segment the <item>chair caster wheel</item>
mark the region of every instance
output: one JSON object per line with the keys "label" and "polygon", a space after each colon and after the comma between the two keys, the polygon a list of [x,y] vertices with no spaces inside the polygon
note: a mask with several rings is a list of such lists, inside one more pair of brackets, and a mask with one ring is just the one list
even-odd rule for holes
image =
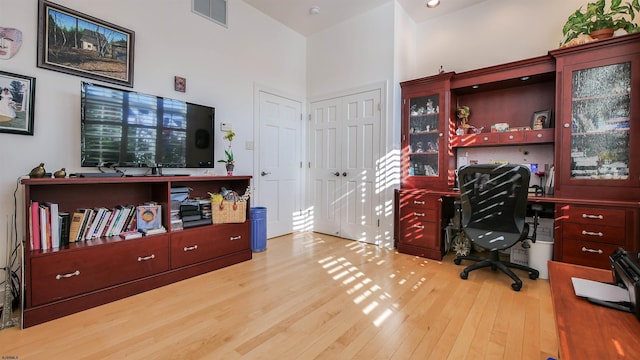
{"label": "chair caster wheel", "polygon": [[539,277],[539,274],[534,273],[530,273],[529,276],[530,279],[535,280]]}
{"label": "chair caster wheel", "polygon": [[460,265],[461,263],[461,259],[457,258],[456,259],[455,257],[454,262],[456,265]]}
{"label": "chair caster wheel", "polygon": [[522,286],[522,284],[520,283],[513,283],[511,286],[514,291],[520,291],[520,290]]}
{"label": "chair caster wheel", "polygon": [[460,278],[466,280],[468,277],[468,273],[463,271],[463,272],[460,273]]}

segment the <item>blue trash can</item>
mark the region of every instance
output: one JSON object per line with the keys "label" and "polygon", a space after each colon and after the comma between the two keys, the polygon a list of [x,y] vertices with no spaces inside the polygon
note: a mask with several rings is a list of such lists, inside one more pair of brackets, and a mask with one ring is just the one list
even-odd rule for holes
{"label": "blue trash can", "polygon": [[250,207],[251,227],[251,247],[253,252],[261,252],[266,250],[267,244],[267,239],[266,226],[267,218],[266,207]]}

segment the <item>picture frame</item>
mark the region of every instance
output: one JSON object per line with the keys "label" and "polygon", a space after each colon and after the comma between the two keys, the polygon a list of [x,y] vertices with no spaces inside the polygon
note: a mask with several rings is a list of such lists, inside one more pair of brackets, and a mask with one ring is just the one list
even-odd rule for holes
{"label": "picture frame", "polygon": [[94,79],[129,87],[133,87],[134,61],[134,45],[135,35],[133,31],[45,0],[39,0],[38,31],[37,62],[38,67],[78,76]]}
{"label": "picture frame", "polygon": [[[34,112],[35,90],[36,79],[33,77],[0,71],[0,133],[9,133],[25,135],[34,135]],[[7,95],[4,95],[6,91]]]}
{"label": "picture frame", "polygon": [[180,92],[186,92],[186,78],[178,76],[174,76],[174,90]]}
{"label": "picture frame", "polygon": [[546,128],[550,128],[552,123],[552,114],[550,109],[546,109],[544,110],[540,110],[533,113],[531,121],[531,130],[538,130]]}

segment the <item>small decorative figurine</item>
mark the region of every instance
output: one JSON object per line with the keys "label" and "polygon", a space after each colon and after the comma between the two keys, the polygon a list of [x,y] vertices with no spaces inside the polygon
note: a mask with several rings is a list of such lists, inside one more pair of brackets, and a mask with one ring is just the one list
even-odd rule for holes
{"label": "small decorative figurine", "polygon": [[32,178],[43,178],[45,175],[46,171],[44,167],[44,163],[40,163],[39,166],[38,166],[34,168],[30,171],[29,176]]}
{"label": "small decorative figurine", "polygon": [[54,172],[53,176],[56,178],[65,178],[67,174],[66,175],[66,170],[65,168],[61,168],[61,169],[55,172]]}

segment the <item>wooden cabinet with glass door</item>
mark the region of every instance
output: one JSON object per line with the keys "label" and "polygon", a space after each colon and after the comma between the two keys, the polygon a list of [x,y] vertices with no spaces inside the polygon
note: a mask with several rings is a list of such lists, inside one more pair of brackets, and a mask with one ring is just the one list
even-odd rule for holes
{"label": "wooden cabinet with glass door", "polygon": [[640,34],[633,34],[594,42],[572,48],[555,50],[550,53],[557,59],[558,103],[558,135],[556,145],[562,147],[556,153],[556,192],[557,196],[613,200],[640,200],[640,167],[636,166],[640,161],[640,98],[637,94],[640,90]]}
{"label": "wooden cabinet with glass door", "polygon": [[449,143],[451,132],[448,121],[450,112],[449,89],[450,80],[453,73],[446,73],[428,77],[400,83],[402,90],[402,169],[401,176],[402,188],[424,188],[432,190],[446,190],[449,186],[452,179],[449,175],[449,163],[452,159]]}

